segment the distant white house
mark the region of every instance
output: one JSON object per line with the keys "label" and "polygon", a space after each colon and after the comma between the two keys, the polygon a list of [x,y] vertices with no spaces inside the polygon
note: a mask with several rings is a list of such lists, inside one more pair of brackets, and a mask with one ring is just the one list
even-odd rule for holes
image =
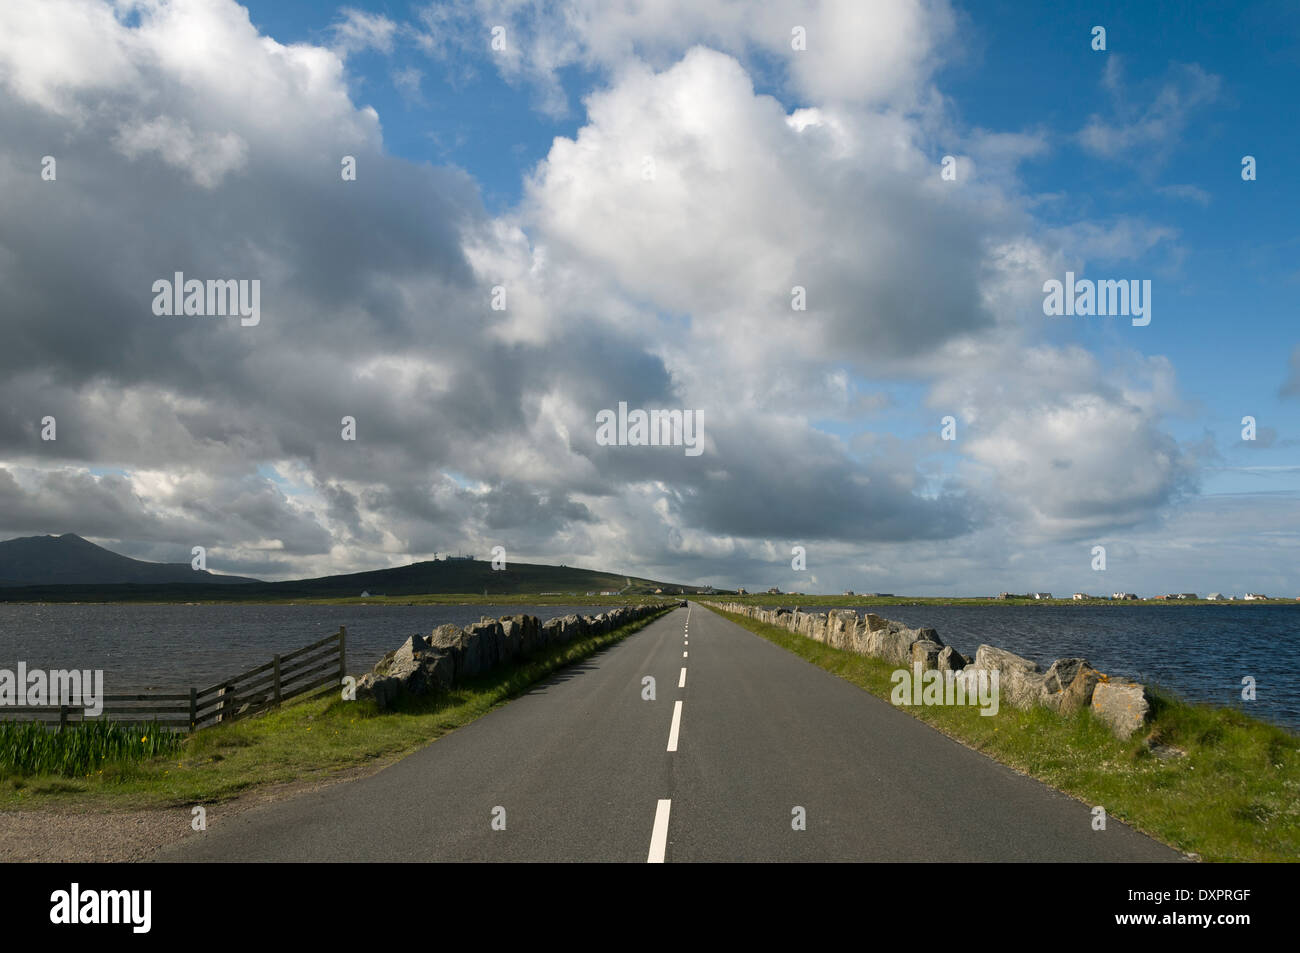
{"label": "distant white house", "polygon": [[370,598],[371,594],[367,591],[363,591],[360,595],[361,598]]}
{"label": "distant white house", "polygon": [[1071,598],[1075,601],[1082,601],[1091,597],[1083,593],[1075,592]]}
{"label": "distant white house", "polygon": [[1032,597],[1036,600],[1049,600],[1053,598],[1051,592],[1035,592]]}
{"label": "distant white house", "polygon": [[1247,601],[1268,600],[1267,596],[1263,594],[1253,593],[1248,593],[1243,597]]}
{"label": "distant white house", "polygon": [[1207,600],[1214,601],[1218,601],[1223,599],[1223,594],[1216,592],[1212,592],[1207,595]]}
{"label": "distant white house", "polygon": [[1114,600],[1126,600],[1137,601],[1139,597],[1135,593],[1117,592],[1112,594],[1111,598]]}

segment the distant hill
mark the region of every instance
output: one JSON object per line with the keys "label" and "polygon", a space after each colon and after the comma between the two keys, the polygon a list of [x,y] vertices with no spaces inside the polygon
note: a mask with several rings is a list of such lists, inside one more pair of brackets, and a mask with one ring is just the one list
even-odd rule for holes
{"label": "distant hill", "polygon": [[263,591],[263,598],[332,598],[358,596],[364,591],[374,595],[398,596],[423,594],[476,593],[502,594],[611,592],[646,593],[658,589],[692,592],[697,588],[572,567],[509,562],[505,571],[492,570],[490,560],[449,560],[424,561],[394,568],[275,583],[265,583],[247,589]]}
{"label": "distant hill", "polygon": [[129,558],[100,547],[75,534],[18,538],[0,542],[0,587],[59,585],[111,585],[120,584],[153,585],[179,583],[210,585],[240,584],[261,581],[248,577],[220,575],[192,569],[189,563],[155,563]]}
{"label": "distant hill", "polygon": [[73,534],[57,537],[29,537],[0,543],[0,601],[247,601],[349,598],[368,593],[374,596],[406,596],[430,594],[470,594],[509,595],[555,593],[621,592],[625,594],[646,594],[662,588],[665,593],[698,593],[701,588],[578,568],[509,562],[506,571],[493,571],[490,561],[463,559],[425,561],[387,569],[280,582],[265,582],[246,577],[220,576],[192,571],[188,565],[149,563],[114,554]]}

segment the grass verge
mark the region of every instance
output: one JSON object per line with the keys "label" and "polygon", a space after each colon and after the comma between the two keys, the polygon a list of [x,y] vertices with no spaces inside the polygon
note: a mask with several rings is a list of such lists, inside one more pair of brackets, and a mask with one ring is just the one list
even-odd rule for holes
{"label": "grass verge", "polygon": [[178,753],[132,763],[108,763],[82,777],[69,778],[50,773],[23,775],[1,766],[0,810],[43,809],[120,810],[217,802],[264,785],[327,778],[331,774],[406,755],[491,711],[558,670],[618,642],[672,610],[667,609],[616,630],[546,650],[525,661],[507,666],[465,683],[438,700],[408,698],[393,710],[381,712],[370,699],[344,703],[335,694],[300,701],[249,719],[203,729],[187,737]]}
{"label": "grass verge", "polygon": [[[938,730],[972,748],[1078,798],[1168,844],[1209,861],[1300,861],[1300,737],[1234,710],[1192,705],[1159,693],[1149,734],[1155,742],[1185,751],[1185,757],[1158,758],[1146,742],[1147,732],[1123,742],[1088,711],[1066,718],[1039,707],[1025,712],[1003,704],[996,716],[981,716],[975,707],[915,706],[904,709]],[[712,612],[887,701],[893,686],[890,677],[896,667],[884,661],[836,649],[783,629],[709,606]]]}

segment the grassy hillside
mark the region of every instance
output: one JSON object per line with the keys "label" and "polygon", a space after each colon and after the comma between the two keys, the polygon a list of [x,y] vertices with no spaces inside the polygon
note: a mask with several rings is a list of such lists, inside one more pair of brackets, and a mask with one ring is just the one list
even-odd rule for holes
{"label": "grassy hillside", "polygon": [[35,536],[0,541],[0,587],[14,587],[60,585],[158,585],[181,584],[208,586],[240,584],[259,581],[246,577],[217,575],[204,570],[195,570],[187,563],[159,563],[133,559],[100,547],[74,534],[66,534],[59,536]]}
{"label": "grassy hillside", "polygon": [[571,567],[510,563],[501,571],[492,570],[490,561],[444,561],[421,562],[389,569],[282,582],[214,585],[173,584],[167,585],[106,585],[28,586],[0,590],[0,602],[265,602],[353,600],[366,591],[375,597],[392,598],[459,594],[480,597],[513,597],[546,593],[585,597],[588,592],[621,591],[624,596],[652,593],[661,587],[666,594],[695,593],[698,588]]}

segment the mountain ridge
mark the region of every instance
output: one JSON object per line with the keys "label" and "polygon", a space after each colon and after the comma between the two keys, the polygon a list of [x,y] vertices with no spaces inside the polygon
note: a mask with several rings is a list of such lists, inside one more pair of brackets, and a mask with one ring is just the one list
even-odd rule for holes
{"label": "mountain ridge", "polygon": [[[151,563],[116,554],[71,533],[63,536],[26,537],[0,542],[0,601],[126,601],[146,598],[165,601],[218,599],[242,601],[356,597],[362,594],[396,596],[489,592],[496,595],[541,594],[558,590],[580,594],[588,592],[653,593],[656,589],[685,593],[699,592],[703,587],[667,583],[621,574],[563,566],[510,562],[504,571],[492,570],[490,562],[476,559],[429,560],[396,567],[277,582],[191,570],[188,564]],[[43,565],[14,568],[14,559],[38,553],[46,560]],[[73,566],[52,566],[51,554],[63,555],[76,563],[83,575],[76,579]],[[118,576],[107,572],[91,578],[97,567],[117,568]],[[134,574],[133,578],[121,579],[122,572]]]}
{"label": "mountain ridge", "polygon": [[55,585],[153,585],[178,583],[225,585],[262,582],[251,577],[215,574],[206,570],[194,570],[189,563],[160,563],[134,559],[99,546],[74,533],[21,537],[0,542],[0,588]]}

